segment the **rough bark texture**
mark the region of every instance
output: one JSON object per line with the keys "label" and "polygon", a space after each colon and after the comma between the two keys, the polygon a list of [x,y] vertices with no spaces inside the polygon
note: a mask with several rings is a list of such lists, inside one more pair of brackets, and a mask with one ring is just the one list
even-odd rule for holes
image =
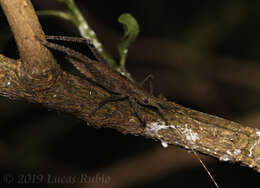
{"label": "rough bark texture", "polygon": [[[40,103],[47,107],[72,113],[79,118],[83,119],[88,125],[113,128],[125,134],[131,134],[143,136],[159,140],[165,145],[168,143],[182,146],[188,149],[192,148],[205,154],[213,156],[225,161],[239,162],[250,167],[254,168],[260,172],[260,131],[256,129],[248,127],[214,116],[203,113],[183,107],[172,102],[172,109],[167,112],[167,118],[170,120],[167,126],[156,112],[149,108],[143,106],[142,111],[148,120],[147,125],[145,129],[133,113],[127,100],[123,101],[110,103],[106,105],[90,118],[88,115],[104,98],[110,94],[101,88],[86,80],[62,71],[55,62],[50,52],[36,41],[34,37],[36,35],[41,38],[45,38],[30,1],[28,0],[0,0],[1,5],[6,15],[16,39],[20,54],[21,59],[15,61],[0,54],[0,95],[15,99],[24,99],[31,102]],[[183,136],[179,135],[177,129],[181,131]]]}

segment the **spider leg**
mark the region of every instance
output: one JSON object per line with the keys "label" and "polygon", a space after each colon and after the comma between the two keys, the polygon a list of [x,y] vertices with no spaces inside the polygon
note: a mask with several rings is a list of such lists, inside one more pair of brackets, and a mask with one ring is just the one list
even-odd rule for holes
{"label": "spider leg", "polygon": [[92,42],[92,41],[86,38],[81,37],[77,37],[61,36],[50,36],[46,35],[46,39],[53,40],[68,41],[82,43],[87,44],[91,51],[97,59],[99,61],[107,64],[107,62],[100,53]]}
{"label": "spider leg", "polygon": [[91,59],[81,53],[66,47],[57,44],[42,40],[36,36],[35,36],[38,41],[43,45],[47,47],[64,53],[71,57],[72,57],[79,60],[83,62],[87,62],[91,61]]}
{"label": "spider leg", "polygon": [[79,61],[74,58],[72,58],[68,56],[66,56],[65,59],[67,59],[78,71],[89,79],[95,82],[97,82],[97,81],[93,75],[92,76],[91,70],[90,72],[88,68],[87,70],[85,64]]}
{"label": "spider leg", "polygon": [[90,116],[94,115],[94,114],[106,104],[110,102],[112,102],[125,99],[129,96],[121,95],[112,95],[106,98],[98,104],[98,105],[94,110],[93,109],[89,115]]}
{"label": "spider leg", "polygon": [[148,90],[149,88],[149,92],[152,96],[153,94],[153,90],[152,79],[154,78],[153,74],[150,73],[150,75],[149,73],[141,83],[141,86],[144,87],[145,87],[145,85],[148,81],[149,86],[148,84],[149,87]]}
{"label": "spider leg", "polygon": [[146,120],[142,114],[139,106],[134,97],[129,96],[129,102],[131,107],[134,111],[135,114],[139,120],[143,125],[144,129],[146,126]]}

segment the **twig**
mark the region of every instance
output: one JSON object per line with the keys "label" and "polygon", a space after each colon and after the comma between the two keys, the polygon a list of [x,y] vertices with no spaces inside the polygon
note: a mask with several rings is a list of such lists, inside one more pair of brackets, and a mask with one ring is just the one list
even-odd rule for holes
{"label": "twig", "polygon": [[37,36],[44,40],[44,34],[35,12],[30,1],[31,0],[11,0],[13,1],[5,0],[0,0],[1,6],[7,18],[10,25],[16,41],[18,48],[21,61],[19,63],[19,73],[20,80],[27,84],[23,84],[26,90],[41,90],[50,87],[51,83],[56,79],[59,72],[59,68],[49,50],[42,48],[38,41],[36,41],[34,36]]}

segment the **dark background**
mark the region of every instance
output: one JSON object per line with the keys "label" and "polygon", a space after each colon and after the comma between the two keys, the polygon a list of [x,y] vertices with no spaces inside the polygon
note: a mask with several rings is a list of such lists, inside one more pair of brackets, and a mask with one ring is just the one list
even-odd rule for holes
{"label": "dark background", "polygon": [[[149,73],[153,73],[155,77],[154,83],[155,93],[163,93],[167,98],[185,106],[242,123],[248,126],[260,128],[260,60],[260,50],[259,46],[260,36],[260,2],[241,0],[209,1],[175,1],[169,0],[161,1],[135,0],[127,1],[75,0],[85,17],[107,49],[117,58],[116,49],[116,44],[122,34],[122,26],[116,21],[120,14],[128,12],[135,16],[139,23],[141,32],[139,37],[129,50],[127,68],[137,80],[141,80]],[[55,174],[61,176],[67,176],[84,174],[93,175],[99,173],[111,178],[111,182],[117,181],[128,182],[119,186],[125,187],[214,187],[206,173],[192,155],[184,150],[173,146],[164,150],[159,143],[145,138],[122,134],[110,129],[96,129],[88,126],[82,121],[77,119],[71,115],[47,109],[38,104],[31,104],[25,101],[13,101],[1,96],[0,101],[0,164],[1,180],[5,185],[4,178],[8,174],[16,178],[23,174],[30,176],[37,175]],[[204,158],[208,167],[221,187],[260,187],[259,174],[251,169],[234,164],[222,162],[209,158]],[[69,22],[49,16],[39,18],[43,28],[48,35],[62,35],[79,36],[77,28]],[[19,57],[15,42],[5,17],[1,10],[0,53],[13,58]],[[51,0],[32,0],[33,4],[37,10],[58,9],[65,9],[64,4]],[[79,50],[92,57],[87,47],[61,43]],[[77,73],[69,64],[61,63],[63,69]],[[54,52],[56,59],[60,62],[64,62],[62,54]],[[85,184],[80,186],[91,187],[98,187],[103,185],[95,184]],[[153,155],[155,156],[151,163],[146,159]],[[145,171],[142,176],[137,174],[144,169],[152,169]],[[138,165],[138,159],[144,159],[142,165]],[[70,187],[77,187],[78,185],[66,184]],[[57,184],[48,184],[48,187],[53,187]],[[120,176],[128,176],[127,181]],[[103,187],[112,187],[108,184]]]}

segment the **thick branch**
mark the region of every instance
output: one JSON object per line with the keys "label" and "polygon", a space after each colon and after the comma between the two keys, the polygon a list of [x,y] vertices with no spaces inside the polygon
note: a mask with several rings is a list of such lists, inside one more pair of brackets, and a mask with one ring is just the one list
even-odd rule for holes
{"label": "thick branch", "polygon": [[[142,110],[148,121],[145,129],[133,113],[127,100],[107,104],[94,115],[90,117],[89,114],[106,96],[111,95],[106,91],[90,82],[60,70],[46,50],[44,50],[45,56],[39,55],[43,47],[40,47],[39,43],[35,41],[34,36],[36,34],[42,33],[38,24],[29,24],[35,21],[30,22],[24,21],[23,25],[23,19],[37,19],[28,0],[0,0],[2,7],[7,9],[5,12],[16,36],[18,46],[25,41],[29,52],[23,51],[22,46],[19,47],[22,59],[16,61],[0,55],[0,92],[2,95],[17,99],[23,98],[29,101],[43,104],[48,107],[62,111],[70,112],[82,119],[90,125],[98,127],[109,127],[125,133],[144,136],[162,141],[164,143],[179,145],[189,149],[191,147],[201,152],[218,158],[225,161],[239,161],[243,164],[255,168],[260,172],[260,140],[259,142],[260,131],[249,127],[244,127],[240,124],[183,107],[172,102],[172,109],[168,111],[166,115],[169,120],[167,125],[161,119],[158,113],[147,107],[143,107]],[[23,18],[15,14],[19,11],[27,17]],[[177,129],[181,131],[183,136],[179,135]],[[23,28],[25,30],[20,36],[18,32],[22,32]],[[11,10],[9,6],[17,7]],[[32,55],[31,59],[28,55]],[[34,59],[38,63],[33,62]],[[39,82],[41,87],[39,89]]]}
{"label": "thick branch", "polygon": [[[5,96],[16,98],[23,98],[32,102],[41,103],[49,108],[53,108],[62,111],[70,112],[87,122],[90,125],[98,127],[108,127],[113,128],[125,134],[129,134],[140,135],[159,140],[171,144],[179,145],[188,148],[192,147],[201,152],[218,158],[225,161],[239,161],[250,167],[254,167],[260,172],[260,145],[259,141],[260,131],[256,129],[248,127],[220,118],[189,109],[176,104],[172,102],[172,110],[169,111],[167,116],[170,120],[168,126],[163,122],[158,114],[149,108],[143,108],[143,113],[149,120],[146,128],[144,130],[138,119],[134,116],[130,107],[127,101],[117,102],[108,104],[97,112],[94,116],[90,117],[88,115],[109,93],[85,80],[62,71],[53,86],[43,91],[31,93],[23,89],[23,83],[19,79],[19,70],[20,61],[15,61],[0,55],[0,83],[1,93]],[[183,137],[180,137],[176,129],[177,128],[182,131]],[[183,138],[188,140],[184,142]]]}
{"label": "thick branch", "polygon": [[28,90],[40,90],[45,88],[52,84],[52,79],[56,77],[59,69],[53,57],[48,49],[42,47],[39,43],[35,38],[35,35],[42,39],[44,39],[44,34],[30,0],[0,0],[1,6],[7,18],[14,35],[19,51],[20,57],[22,62],[21,65],[20,78],[24,80],[28,84],[24,84]]}

